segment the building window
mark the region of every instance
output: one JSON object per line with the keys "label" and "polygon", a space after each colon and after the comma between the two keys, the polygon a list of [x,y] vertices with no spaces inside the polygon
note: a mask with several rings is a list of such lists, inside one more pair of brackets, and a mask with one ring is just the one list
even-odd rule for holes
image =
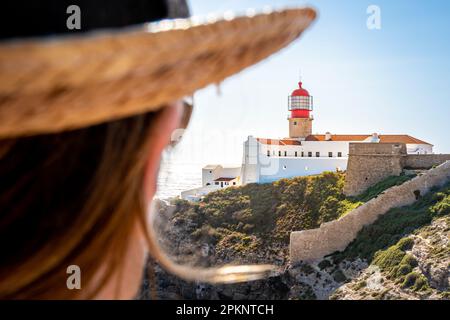
{"label": "building window", "polygon": [[283,170],[286,170],[287,168],[285,164],[283,167]]}
{"label": "building window", "polygon": [[284,154],[285,158],[287,155],[287,151],[285,151]]}
{"label": "building window", "polygon": [[230,183],[226,182],[225,181],[225,185],[228,185]]}
{"label": "building window", "polygon": [[270,150],[267,151],[267,156],[270,157]]}
{"label": "building window", "polygon": [[329,157],[333,157],[333,153],[331,152],[329,152],[328,155]]}
{"label": "building window", "polygon": [[295,157],[299,156],[298,155],[297,151],[295,151]]}
{"label": "building window", "polygon": [[342,152],[338,152],[338,157],[342,157]]}
{"label": "building window", "polygon": [[209,181],[207,184],[206,182],[206,186],[209,186],[210,185]]}
{"label": "building window", "polygon": [[304,152],[302,151],[301,153],[301,157],[304,157]]}
{"label": "building window", "polygon": [[281,151],[279,151],[278,154],[281,158]]}
{"label": "building window", "polygon": [[233,185],[236,185],[236,182],[233,182]]}
{"label": "building window", "polygon": [[296,126],[297,124],[296,120],[295,122],[294,120],[293,125]]}
{"label": "building window", "polygon": [[209,171],[210,175],[212,172],[213,171]]}
{"label": "building window", "polygon": [[215,185],[219,185],[219,182],[215,182]]}
{"label": "building window", "polygon": [[312,152],[308,152],[308,157],[312,157]]}
{"label": "building window", "polygon": [[320,152],[316,152],[315,156],[316,154],[316,157],[320,157]]}

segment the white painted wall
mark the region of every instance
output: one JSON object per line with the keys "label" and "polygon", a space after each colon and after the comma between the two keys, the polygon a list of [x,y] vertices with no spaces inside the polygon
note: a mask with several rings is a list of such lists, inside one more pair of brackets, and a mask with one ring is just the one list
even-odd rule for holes
{"label": "white painted wall", "polygon": [[[244,144],[244,152],[242,170],[242,184],[257,182],[269,182],[284,178],[317,174],[326,171],[346,170],[348,159],[349,145],[351,141],[302,141],[300,145],[267,145],[258,142],[254,137],[250,136]],[[432,154],[432,146],[427,144],[407,144],[407,149],[408,153],[417,154]],[[308,152],[312,152],[312,157],[308,157]],[[316,152],[319,152],[320,156],[316,158]],[[329,152],[332,152],[332,157],[329,157]],[[343,157],[338,157],[339,151]],[[270,156],[266,155],[269,150]],[[297,151],[297,157],[294,156]],[[303,151],[304,157],[301,156]]]}
{"label": "white painted wall", "polygon": [[222,170],[222,166],[220,165],[215,166],[217,167],[208,166],[203,168],[202,171],[202,186],[206,186],[208,183],[212,185],[214,180],[220,177],[220,174]]}
{"label": "white painted wall", "polygon": [[267,156],[267,151],[269,151],[271,156],[279,157],[279,151],[281,151],[281,156],[285,158],[285,152],[288,157],[294,157],[296,151],[298,157],[301,157],[301,152],[304,152],[304,156],[307,158],[308,152],[312,152],[313,157],[315,158],[316,152],[320,152],[320,156],[324,157],[328,157],[328,152],[332,152],[333,156],[337,156],[338,152],[341,152],[343,157],[348,157],[349,143],[351,142],[329,141],[302,141],[302,145],[270,145],[260,144],[260,152]]}
{"label": "white painted wall", "polygon": [[273,158],[271,159],[273,171],[271,174],[266,174],[260,173],[259,183],[271,182],[283,178],[289,178],[297,176],[302,176],[319,174],[326,171],[346,170],[348,158],[339,158],[335,157],[331,158],[327,157],[313,158],[299,158],[286,157],[282,158]]}
{"label": "white painted wall", "polygon": [[424,144],[408,144],[406,145],[407,149],[407,153],[410,154],[432,154],[433,152],[432,148],[434,147],[432,145]]}
{"label": "white painted wall", "polygon": [[240,177],[241,171],[241,167],[223,167],[220,165],[218,165],[214,167],[212,166],[207,166],[203,168],[202,169],[202,186],[207,186],[207,184],[214,185],[214,180],[219,178],[222,177],[233,178],[237,178],[235,181],[239,183],[241,181]]}

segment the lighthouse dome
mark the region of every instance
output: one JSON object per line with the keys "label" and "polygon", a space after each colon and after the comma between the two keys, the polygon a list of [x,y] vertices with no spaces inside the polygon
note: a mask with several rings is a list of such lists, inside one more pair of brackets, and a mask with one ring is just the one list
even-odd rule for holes
{"label": "lighthouse dome", "polygon": [[306,89],[302,88],[302,82],[298,82],[299,88],[293,91],[291,95],[292,96],[310,96],[309,92]]}

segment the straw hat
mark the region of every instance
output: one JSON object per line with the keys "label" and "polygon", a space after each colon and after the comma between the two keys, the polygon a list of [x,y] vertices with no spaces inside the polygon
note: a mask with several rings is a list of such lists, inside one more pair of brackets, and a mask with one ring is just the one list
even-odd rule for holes
{"label": "straw hat", "polygon": [[281,49],[300,36],[316,17],[315,10],[308,8],[295,8],[278,11],[247,15],[234,18],[228,15],[214,21],[199,22],[194,19],[165,20],[119,31],[96,31],[81,35],[27,39],[0,42],[0,138],[13,137],[55,132],[79,128],[154,110],[171,101],[191,94],[208,84],[217,83]]}

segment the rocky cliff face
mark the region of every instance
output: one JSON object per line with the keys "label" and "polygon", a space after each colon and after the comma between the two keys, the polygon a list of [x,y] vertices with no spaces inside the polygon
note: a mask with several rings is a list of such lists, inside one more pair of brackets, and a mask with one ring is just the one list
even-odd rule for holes
{"label": "rocky cliff face", "polygon": [[435,219],[431,224],[415,230],[409,237],[402,239],[404,243],[409,242],[408,246],[402,248],[392,247],[379,253],[379,257],[390,258],[392,265],[388,265],[381,259],[377,259],[359,275],[340,287],[331,295],[331,299],[406,299],[410,300],[419,299],[450,299],[450,293],[449,289],[450,278],[450,216]]}

